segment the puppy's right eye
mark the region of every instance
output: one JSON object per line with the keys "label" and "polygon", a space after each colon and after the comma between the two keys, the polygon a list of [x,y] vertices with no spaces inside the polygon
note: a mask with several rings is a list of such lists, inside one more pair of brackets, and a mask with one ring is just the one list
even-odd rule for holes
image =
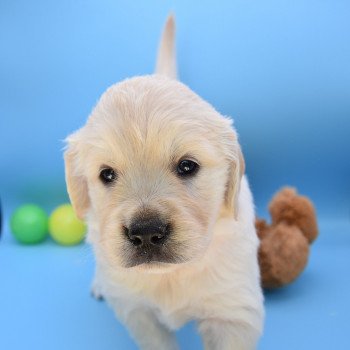
{"label": "puppy's right eye", "polygon": [[101,181],[105,184],[109,184],[115,181],[117,177],[117,175],[115,171],[112,168],[108,167],[107,168],[103,168],[100,172],[100,173],[99,177]]}
{"label": "puppy's right eye", "polygon": [[187,159],[183,159],[185,160],[181,160],[177,166],[177,174],[182,177],[185,177],[193,175],[198,171],[199,167],[199,165],[195,162],[191,160]]}

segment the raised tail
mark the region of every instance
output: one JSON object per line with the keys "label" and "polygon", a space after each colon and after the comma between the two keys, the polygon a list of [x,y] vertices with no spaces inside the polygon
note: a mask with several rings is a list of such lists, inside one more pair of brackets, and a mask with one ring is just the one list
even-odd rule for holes
{"label": "raised tail", "polygon": [[175,44],[175,30],[176,32],[175,23],[175,19],[173,14],[170,14],[167,19],[163,31],[159,45],[155,73],[163,75],[173,79],[177,79],[176,51]]}

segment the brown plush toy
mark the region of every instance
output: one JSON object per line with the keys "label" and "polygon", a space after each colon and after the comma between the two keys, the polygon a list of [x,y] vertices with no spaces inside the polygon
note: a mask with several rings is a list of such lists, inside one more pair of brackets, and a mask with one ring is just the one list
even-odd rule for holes
{"label": "brown plush toy", "polygon": [[309,254],[309,244],[313,242],[318,235],[318,231],[315,210],[313,204],[307,197],[298,195],[295,189],[286,187],[281,190],[274,196],[269,205],[269,209],[271,216],[272,223],[270,226],[264,219],[257,219],[256,224],[257,234],[261,241],[258,254],[263,288],[275,288],[283,286],[290,283],[295,280],[304,269],[307,263]]}

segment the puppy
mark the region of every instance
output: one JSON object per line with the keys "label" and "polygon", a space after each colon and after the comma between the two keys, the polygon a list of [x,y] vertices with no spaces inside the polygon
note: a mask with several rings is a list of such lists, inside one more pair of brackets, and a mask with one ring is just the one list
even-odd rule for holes
{"label": "puppy", "polygon": [[103,95],[91,114],[85,126],[68,137],[65,153],[66,180],[70,199],[78,217],[86,220],[89,229],[87,239],[92,245],[96,260],[96,272],[93,284],[93,293],[106,299],[118,317],[127,327],[141,349],[157,350],[178,349],[173,331],[192,319],[196,320],[206,349],[216,350],[241,349],[254,349],[262,331],[264,310],[257,256],[258,239],[255,232],[253,200],[244,171],[244,161],[235,131],[230,120],[222,116],[210,105],[176,79],[174,35],[175,27],[173,16],[168,18],[160,44],[156,74],[128,79],[109,88]]}

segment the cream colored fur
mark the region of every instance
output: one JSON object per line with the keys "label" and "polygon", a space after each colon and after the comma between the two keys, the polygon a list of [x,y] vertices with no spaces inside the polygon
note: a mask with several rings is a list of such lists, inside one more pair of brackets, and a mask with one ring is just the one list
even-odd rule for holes
{"label": "cream colored fur", "polygon": [[[203,100],[183,84],[160,74],[127,79],[109,88],[101,98],[84,127],[68,137],[68,144],[65,154],[67,186],[72,203],[78,215],[86,219],[89,227],[87,240],[92,245],[96,259],[96,272],[93,288],[94,295],[104,297],[133,336],[141,349],[158,350],[177,349],[173,331],[190,320],[196,320],[206,349],[214,350],[239,349],[246,350],[255,348],[262,330],[264,314],[257,255],[258,240],[255,232],[253,200],[244,171],[244,162],[236,134],[230,120],[222,116]],[[122,223],[128,223],[139,210],[150,206],[170,218],[175,224],[175,228],[164,248],[173,251],[174,263],[154,263],[128,267],[127,262],[132,248],[121,231]],[[168,20],[158,56],[158,72],[176,77],[174,37],[174,19]],[[171,169],[184,156],[194,158],[201,165],[198,174],[189,181],[179,179]],[[110,166],[118,172],[116,185],[106,187],[99,179],[100,166]]]}

